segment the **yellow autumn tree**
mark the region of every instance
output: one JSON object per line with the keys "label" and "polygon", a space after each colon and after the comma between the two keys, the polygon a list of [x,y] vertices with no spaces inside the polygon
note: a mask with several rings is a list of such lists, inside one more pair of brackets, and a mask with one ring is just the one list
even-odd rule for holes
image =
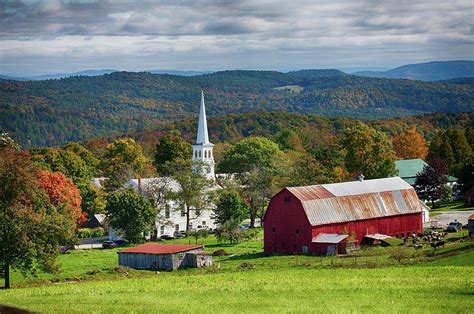
{"label": "yellow autumn tree", "polygon": [[403,159],[425,159],[428,153],[428,149],[424,137],[416,130],[416,126],[412,126],[407,130],[398,136],[397,136],[392,139],[393,145],[394,150],[398,158]]}

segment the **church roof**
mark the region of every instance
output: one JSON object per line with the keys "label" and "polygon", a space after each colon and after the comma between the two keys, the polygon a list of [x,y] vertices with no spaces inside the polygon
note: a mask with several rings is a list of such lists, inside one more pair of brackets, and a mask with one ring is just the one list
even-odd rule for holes
{"label": "church roof", "polygon": [[196,141],[196,144],[200,145],[211,144],[209,141],[206,114],[204,97],[203,90],[201,100],[199,117],[198,130]]}

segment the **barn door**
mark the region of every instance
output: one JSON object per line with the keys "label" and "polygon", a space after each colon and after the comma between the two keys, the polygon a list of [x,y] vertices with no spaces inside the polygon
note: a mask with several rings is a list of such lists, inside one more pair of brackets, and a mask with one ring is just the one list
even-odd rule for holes
{"label": "barn door", "polygon": [[327,246],[327,256],[330,256],[335,255],[336,249],[336,245],[332,244],[331,244]]}

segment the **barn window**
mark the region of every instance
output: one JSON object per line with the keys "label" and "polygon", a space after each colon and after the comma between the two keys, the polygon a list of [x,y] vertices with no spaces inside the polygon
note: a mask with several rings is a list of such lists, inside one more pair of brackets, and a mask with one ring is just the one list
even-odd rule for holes
{"label": "barn window", "polygon": [[175,231],[179,231],[179,224],[176,224],[175,227]]}
{"label": "barn window", "polygon": [[300,230],[298,229],[296,229],[296,234],[299,235],[300,234]]}
{"label": "barn window", "polygon": [[272,232],[276,232],[276,228],[274,227],[272,227]]}
{"label": "barn window", "polygon": [[286,196],[284,199],[285,202],[288,203],[291,201],[291,197],[290,196]]}

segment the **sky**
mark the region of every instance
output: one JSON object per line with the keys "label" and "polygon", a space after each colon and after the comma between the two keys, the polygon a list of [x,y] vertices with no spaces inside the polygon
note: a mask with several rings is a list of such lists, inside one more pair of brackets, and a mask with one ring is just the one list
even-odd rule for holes
{"label": "sky", "polygon": [[386,69],[406,64],[438,60],[474,60],[474,0],[440,0],[436,1],[400,0],[341,0],[209,1],[172,0],[168,1],[94,1],[90,0],[74,1],[40,1],[32,0],[18,1],[0,0],[0,74],[33,75],[56,73],[67,73],[88,69],[112,69],[133,71],[154,70],[185,70],[208,71],[231,69],[291,70],[314,68],[335,68],[351,71],[367,69]]}

